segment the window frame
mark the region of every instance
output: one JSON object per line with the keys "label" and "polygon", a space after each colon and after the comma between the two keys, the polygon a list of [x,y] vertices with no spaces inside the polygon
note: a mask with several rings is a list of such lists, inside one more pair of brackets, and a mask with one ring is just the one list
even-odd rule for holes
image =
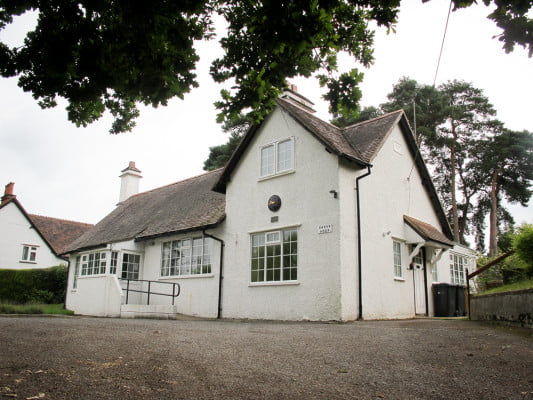
{"label": "window frame", "polygon": [[91,252],[80,254],[81,259],[80,262],[79,277],[100,276],[107,274],[107,257],[108,251],[94,251]]}
{"label": "window frame", "polygon": [[[120,263],[120,280],[139,280],[141,275],[141,271],[143,258],[141,253],[126,250],[126,251],[121,252]],[[131,256],[138,257],[137,270],[132,272],[137,275],[135,277],[129,277],[130,270],[124,271],[125,256]],[[123,276],[126,271],[126,276],[126,277]],[[131,265],[133,263],[128,261]]]}
{"label": "window frame", "polygon": [[[276,141],[260,146],[259,157],[259,173],[260,179],[264,179],[293,172],[295,169],[295,137],[289,137],[287,138]],[[290,161],[290,167],[280,167],[280,161],[282,161],[280,155],[280,145],[288,142],[291,142],[290,151],[283,153],[286,154],[290,154],[289,163]],[[273,148],[272,165],[267,165],[267,171],[264,172],[263,154],[264,150],[268,149]],[[287,160],[283,160],[284,164]]]}
{"label": "window frame", "polygon": [[454,252],[450,252],[449,256],[450,274],[450,280],[451,284],[462,285],[466,285],[466,270],[469,264],[469,257]]}
{"label": "window frame", "polygon": [[[204,236],[193,236],[161,242],[161,253],[159,273],[159,277],[164,279],[169,278],[200,277],[213,276],[213,266],[212,261],[213,253],[213,244],[211,238]],[[183,246],[183,242],[188,242],[188,246]],[[201,246],[197,245],[199,240],[201,240]],[[185,254],[182,253],[185,249]]]}
{"label": "window frame", "polygon": [[19,261],[26,263],[37,263],[37,251],[40,246],[36,245],[26,244],[22,244],[22,251],[21,260]]}
{"label": "window frame", "polygon": [[404,280],[403,273],[403,261],[402,246],[403,242],[397,239],[393,239],[393,270],[394,278],[400,280]]}
{"label": "window frame", "polygon": [[299,231],[295,226],[281,229],[250,233],[250,250],[249,285],[253,286],[294,284],[298,284],[298,241]]}

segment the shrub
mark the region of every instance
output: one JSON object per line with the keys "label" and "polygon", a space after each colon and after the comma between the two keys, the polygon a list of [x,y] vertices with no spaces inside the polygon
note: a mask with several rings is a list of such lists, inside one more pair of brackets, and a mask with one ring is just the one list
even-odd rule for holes
{"label": "shrub", "polygon": [[65,295],[67,276],[67,268],[64,266],[58,266],[45,269],[7,270],[0,270],[0,299],[20,303],[45,303],[50,304],[63,302]]}
{"label": "shrub", "polygon": [[519,228],[517,233],[514,237],[512,242],[517,256],[522,262],[525,268],[526,272],[529,277],[533,276],[533,225],[529,224],[525,224]]}

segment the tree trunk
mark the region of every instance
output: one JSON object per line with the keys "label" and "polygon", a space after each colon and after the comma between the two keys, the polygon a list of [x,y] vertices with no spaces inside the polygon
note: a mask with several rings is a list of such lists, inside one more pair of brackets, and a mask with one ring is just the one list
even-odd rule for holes
{"label": "tree trunk", "polygon": [[456,242],[460,243],[459,224],[458,211],[456,195],[456,140],[455,127],[452,122],[452,131],[453,139],[452,143],[450,147],[450,161],[451,165],[450,182],[451,201],[452,209],[452,213],[453,235]]}
{"label": "tree trunk", "polygon": [[498,231],[498,183],[497,185],[498,170],[493,172],[491,180],[490,204],[489,227],[489,257],[497,256],[498,251],[498,245],[497,241]]}

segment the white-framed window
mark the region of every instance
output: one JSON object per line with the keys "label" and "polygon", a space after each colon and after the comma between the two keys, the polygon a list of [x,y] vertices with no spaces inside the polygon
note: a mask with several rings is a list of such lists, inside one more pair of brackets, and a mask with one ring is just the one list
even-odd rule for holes
{"label": "white-framed window", "polygon": [[287,230],[257,233],[251,235],[251,282],[254,283],[258,282],[297,281],[298,257],[298,234],[296,229],[288,229]]}
{"label": "white-framed window", "polygon": [[121,279],[130,279],[135,280],[139,279],[140,265],[141,256],[138,254],[124,252],[122,255],[122,262]]}
{"label": "white-framed window", "polygon": [[435,263],[432,268],[432,278],[433,282],[438,282],[438,272],[437,263]]}
{"label": "white-framed window", "polygon": [[465,274],[465,270],[468,266],[468,257],[463,256],[459,254],[454,253],[450,253],[450,268],[451,284],[458,284],[463,285],[466,283]]}
{"label": "white-framed window", "polygon": [[289,138],[284,140],[272,143],[262,147],[260,153],[261,157],[260,176],[265,177],[294,169],[294,138]]}
{"label": "white-framed window", "polygon": [[195,237],[170,241],[162,243],[161,272],[161,277],[174,276],[202,275],[212,273],[211,257],[211,239],[204,237]]}
{"label": "white-framed window", "polygon": [[22,254],[21,261],[34,263],[36,260],[37,250],[38,246],[32,245],[28,245],[24,244],[22,250]]}
{"label": "white-framed window", "polygon": [[81,257],[81,276],[95,275],[104,274],[106,273],[107,259],[107,252],[93,252],[95,253],[83,254]]}
{"label": "white-framed window", "polygon": [[117,272],[118,258],[118,254],[120,254],[116,251],[112,251],[111,254],[110,265],[110,269],[109,273],[112,274],[116,274]]}
{"label": "white-framed window", "polygon": [[402,278],[402,253],[401,249],[402,245],[401,241],[393,240],[393,255],[394,277],[397,278]]}

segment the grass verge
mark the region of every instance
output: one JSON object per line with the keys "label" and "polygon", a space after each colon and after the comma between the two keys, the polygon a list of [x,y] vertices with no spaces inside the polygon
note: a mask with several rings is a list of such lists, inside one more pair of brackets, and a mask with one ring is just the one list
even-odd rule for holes
{"label": "grass verge", "polygon": [[0,314],[52,314],[71,315],[75,314],[73,312],[64,308],[63,304],[20,304],[0,303]]}
{"label": "grass verge", "polygon": [[509,284],[494,288],[478,293],[479,295],[492,294],[506,292],[522,290],[529,289],[533,288],[533,279],[529,279],[531,280],[526,280]]}

